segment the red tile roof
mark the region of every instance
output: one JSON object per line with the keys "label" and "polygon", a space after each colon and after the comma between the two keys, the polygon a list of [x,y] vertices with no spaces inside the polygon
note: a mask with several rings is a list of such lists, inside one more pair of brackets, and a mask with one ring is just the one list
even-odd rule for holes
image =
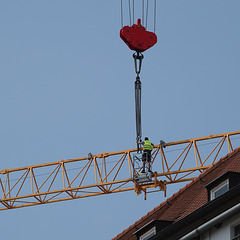
{"label": "red tile roof", "polygon": [[178,221],[196,210],[208,202],[208,195],[207,190],[205,186],[212,181],[224,173],[228,171],[236,172],[240,172],[240,147],[222,158],[215,164],[206,171],[201,174],[191,182],[181,189],[176,193],[169,198],[144,216],[128,228],[121,233],[116,236],[113,240],[135,240],[138,238],[132,234],[148,223],[153,220],[172,220],[174,223]]}

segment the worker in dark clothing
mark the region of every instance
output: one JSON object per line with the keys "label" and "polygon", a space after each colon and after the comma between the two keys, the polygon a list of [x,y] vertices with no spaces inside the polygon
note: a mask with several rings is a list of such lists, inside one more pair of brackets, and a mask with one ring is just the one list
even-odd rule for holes
{"label": "worker in dark clothing", "polygon": [[145,173],[145,167],[147,161],[148,163],[148,171],[151,172],[152,172],[151,169],[151,152],[154,146],[149,140],[148,137],[145,137],[145,140],[142,142],[138,142],[138,143],[143,145],[143,152],[142,156],[143,166],[142,173]]}

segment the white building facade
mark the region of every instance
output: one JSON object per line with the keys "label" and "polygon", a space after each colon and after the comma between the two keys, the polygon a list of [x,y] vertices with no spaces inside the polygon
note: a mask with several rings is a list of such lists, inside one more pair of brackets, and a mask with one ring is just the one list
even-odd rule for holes
{"label": "white building facade", "polygon": [[179,239],[182,240],[235,240],[240,240],[240,203],[235,206],[209,221],[195,229],[181,238]]}

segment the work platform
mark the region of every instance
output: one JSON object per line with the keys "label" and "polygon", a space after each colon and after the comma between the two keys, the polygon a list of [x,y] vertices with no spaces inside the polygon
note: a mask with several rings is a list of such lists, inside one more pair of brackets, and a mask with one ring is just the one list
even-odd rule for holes
{"label": "work platform", "polygon": [[145,200],[146,198],[147,191],[146,193],[147,188],[151,187],[154,188],[159,188],[156,190],[153,191],[164,191],[166,195],[166,183],[163,181],[159,181],[157,178],[157,172],[152,172],[152,164],[151,162],[150,168],[151,172],[147,172],[143,173],[141,172],[143,168],[142,167],[142,152],[134,154],[133,155],[133,178],[135,185],[135,194],[138,195],[144,192],[145,196]]}

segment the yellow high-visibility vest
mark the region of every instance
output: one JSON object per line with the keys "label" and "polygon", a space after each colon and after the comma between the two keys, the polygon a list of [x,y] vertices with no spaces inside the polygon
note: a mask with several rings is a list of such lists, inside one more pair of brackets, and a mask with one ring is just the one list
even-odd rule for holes
{"label": "yellow high-visibility vest", "polygon": [[153,147],[150,141],[146,140],[144,141],[143,150],[150,150],[150,152],[153,148]]}

